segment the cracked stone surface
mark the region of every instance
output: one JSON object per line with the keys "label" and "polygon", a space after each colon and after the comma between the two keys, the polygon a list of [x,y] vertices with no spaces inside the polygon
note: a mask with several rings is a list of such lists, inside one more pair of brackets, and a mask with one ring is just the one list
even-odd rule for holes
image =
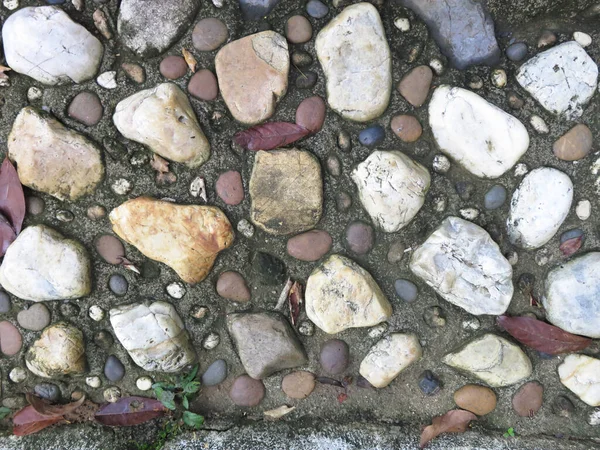
{"label": "cracked stone surface", "polygon": [[380,16],[375,7],[368,3],[359,3],[347,7],[318,33],[315,43],[315,50],[326,77],[327,99],[330,107],[346,119],[361,122],[370,121],[380,116],[388,106],[392,87],[391,56]]}
{"label": "cracked stone surface", "polygon": [[2,28],[4,52],[8,65],[15,71],[29,76],[38,81],[47,85],[56,85],[70,83],[81,83],[94,77],[98,70],[103,56],[103,47],[100,41],[82,26],[74,21],[60,8],[52,6],[22,8],[8,18]]}
{"label": "cracked stone surface", "polygon": [[577,397],[588,405],[596,407],[600,405],[600,359],[580,354],[571,354],[566,356],[562,364],[558,366],[558,372],[561,383],[578,396]]}
{"label": "cracked stone surface", "polygon": [[442,85],[435,90],[429,105],[429,122],[436,142],[442,152],[449,156],[474,175],[487,178],[497,178],[512,168],[525,153],[529,146],[529,136],[525,127],[518,119],[492,104],[473,92],[461,88]]}
{"label": "cracked stone surface", "polygon": [[386,232],[391,233],[399,231],[411,221],[421,208],[430,185],[431,177],[426,168],[399,151],[373,151],[366,160],[359,164],[352,174],[352,178],[358,189],[361,202],[375,223]]}
{"label": "cracked stone surface", "polygon": [[569,41],[543,52],[530,59],[520,67],[516,75],[517,82],[526,90],[548,111],[558,115],[563,115],[568,119],[573,120],[581,117],[584,108],[596,91],[598,75],[598,66],[582,47],[574,41]]}

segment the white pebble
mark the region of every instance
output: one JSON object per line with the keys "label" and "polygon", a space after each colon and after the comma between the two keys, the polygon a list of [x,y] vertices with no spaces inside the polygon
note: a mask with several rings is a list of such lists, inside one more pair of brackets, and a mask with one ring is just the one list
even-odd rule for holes
{"label": "white pebble", "polygon": [[105,312],[102,308],[97,305],[92,305],[89,309],[88,314],[91,319],[98,322],[103,320],[105,316]]}
{"label": "white pebble", "polygon": [[522,176],[528,173],[529,171],[528,166],[524,163],[520,163],[515,166],[514,175],[518,177]]}
{"label": "white pebble", "polygon": [[211,332],[204,339],[202,343],[203,348],[207,350],[211,350],[215,348],[219,345],[220,341],[220,337],[217,333]]}
{"label": "white pebble", "polygon": [[98,76],[96,82],[102,87],[106,89],[113,89],[117,88],[116,71],[107,71]]}
{"label": "white pebble", "polygon": [[15,367],[10,371],[9,376],[10,380],[15,383],[20,383],[24,381],[27,377],[27,372],[24,368],[20,367]]}
{"label": "white pebble", "polygon": [[474,317],[473,317],[463,320],[462,324],[462,328],[467,331],[475,331],[479,329],[481,325],[479,320]]}
{"label": "white pebble", "polygon": [[479,215],[479,210],[476,208],[464,208],[459,211],[459,212],[461,216],[462,217],[467,220],[472,220],[476,219]]}
{"label": "white pebble", "polygon": [[84,0],[72,0],[72,3],[77,11],[82,11],[84,6]]}
{"label": "white pebble", "polygon": [[90,377],[86,377],[86,384],[90,387],[95,388],[99,388],[101,385],[101,379],[97,376],[92,376]]}
{"label": "white pebble", "polygon": [[110,403],[114,403],[118,401],[119,400],[121,396],[121,392],[119,388],[117,387],[109,387],[111,388],[107,388],[103,393],[104,400]]}
{"label": "white pebble", "polygon": [[408,18],[396,18],[393,24],[397,27],[396,28],[403,32],[406,32],[410,30],[410,22]]}
{"label": "white pebble", "polygon": [[12,11],[19,7],[19,0],[4,0],[3,3],[3,4],[7,9]]}
{"label": "white pebble", "polygon": [[591,204],[589,200],[582,200],[577,203],[576,208],[576,213],[577,217],[581,220],[586,220],[590,217],[591,213]]}
{"label": "white pebble", "polygon": [[450,169],[451,168],[451,164],[450,160],[446,156],[441,154],[436,154],[433,160],[433,170],[438,173],[443,174],[447,173]]}
{"label": "white pebble", "polygon": [[518,257],[518,253],[514,251],[511,251],[506,255],[505,256],[511,266],[515,266],[518,262],[519,258]]}
{"label": "white pebble", "polygon": [[43,92],[40,88],[33,86],[28,89],[27,94],[28,101],[31,102],[35,101],[39,99],[43,96]]}
{"label": "white pebble", "polygon": [[224,5],[224,1],[222,0],[212,0],[213,5],[217,8],[222,8]]}
{"label": "white pebble", "polygon": [[589,425],[594,426],[600,425],[600,409],[598,408],[596,409],[595,409],[591,412],[590,413],[587,420]]}
{"label": "white pebble", "polygon": [[201,197],[205,201],[207,201],[205,182],[202,177],[197,177],[190,183],[190,194],[194,197]]}
{"label": "white pebble", "polygon": [[585,48],[589,46],[592,42],[592,38],[589,34],[582,32],[576,31],[573,35],[573,39],[580,45]]}
{"label": "white pebble", "polygon": [[147,376],[142,376],[136,380],[136,385],[139,390],[144,391],[150,390],[152,386],[153,382],[152,378],[151,378]]}
{"label": "white pebble", "polygon": [[111,186],[111,188],[115,194],[120,195],[126,195],[131,191],[133,187],[132,183],[129,180],[122,178],[115,180]]}
{"label": "white pebble", "polygon": [[439,76],[439,75],[443,74],[444,70],[444,66],[443,62],[439,59],[437,58],[433,58],[429,63],[429,65],[434,72]]}
{"label": "white pebble", "polygon": [[244,237],[249,238],[253,237],[255,231],[253,226],[247,219],[243,219],[238,222],[237,227],[238,232],[240,232]]}
{"label": "white pebble", "polygon": [[491,80],[493,85],[499,88],[503,88],[507,83],[507,76],[506,72],[502,69],[496,69],[492,72],[491,76]]}
{"label": "white pebble", "polygon": [[186,290],[184,285],[180,282],[171,282],[166,288],[166,290],[169,295],[170,296],[175,299],[180,299],[186,294]]}
{"label": "white pebble", "polygon": [[530,123],[533,128],[540,134],[546,134],[550,131],[545,121],[540,116],[534,115],[530,117]]}
{"label": "white pebble", "polygon": [[378,339],[384,335],[387,331],[389,327],[389,325],[385,322],[370,328],[368,331],[368,336],[373,339]]}
{"label": "white pebble", "polygon": [[437,212],[443,212],[446,208],[446,204],[447,202],[445,197],[440,195],[441,196],[436,196],[433,198],[434,206]]}
{"label": "white pebble", "polygon": [[301,322],[299,326],[298,331],[301,335],[307,336],[311,336],[314,334],[315,328],[313,323],[309,320],[305,320]]}

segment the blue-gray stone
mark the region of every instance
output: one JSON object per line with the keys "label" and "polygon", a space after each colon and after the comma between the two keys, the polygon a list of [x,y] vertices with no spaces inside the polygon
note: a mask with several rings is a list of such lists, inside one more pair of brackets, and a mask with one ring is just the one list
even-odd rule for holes
{"label": "blue-gray stone", "polygon": [[395,289],[398,296],[403,300],[407,302],[412,302],[416,300],[418,292],[418,289],[416,285],[410,281],[405,279],[399,279],[395,281]]}
{"label": "blue-gray stone", "polygon": [[275,7],[281,0],[239,0],[241,10],[246,20],[257,20],[262,18],[268,15]]}
{"label": "blue-gray stone", "polygon": [[310,0],[307,4],[306,9],[307,13],[312,17],[319,19],[324,17],[329,13],[329,8],[325,4],[318,0]]}
{"label": "blue-gray stone", "polygon": [[11,301],[9,296],[6,292],[0,291],[0,313],[6,313],[10,311],[11,309]]}
{"label": "blue-gray stone", "polygon": [[118,296],[123,296],[127,293],[128,289],[128,283],[125,277],[119,274],[112,274],[109,279],[109,287],[114,294]]}
{"label": "blue-gray stone", "polygon": [[561,244],[568,240],[575,238],[577,238],[583,236],[584,234],[583,230],[579,229],[573,229],[565,232],[561,234],[560,238],[560,242]]}
{"label": "blue-gray stone", "polygon": [[363,145],[368,147],[372,147],[382,143],[385,137],[385,133],[384,128],[378,125],[374,125],[361,131],[359,134],[359,142]]}
{"label": "blue-gray stone", "polygon": [[509,46],[506,50],[506,54],[509,60],[516,62],[523,60],[527,54],[528,51],[527,44],[522,42],[518,42],[520,43],[515,43]]}
{"label": "blue-gray stone", "polygon": [[498,63],[501,53],[496,40],[493,20],[486,10],[483,1],[461,0],[428,1],[418,0],[399,0],[402,5],[411,9],[427,24],[437,44],[455,67],[462,70],[472,65],[482,64],[491,65]]}
{"label": "blue-gray stone", "polygon": [[110,355],[107,359],[104,368],[104,373],[107,379],[113,382],[120,381],[124,377],[125,373],[125,368],[119,359],[115,355]]}
{"label": "blue-gray stone", "polygon": [[205,386],[214,386],[219,384],[225,380],[227,376],[227,365],[225,360],[220,359],[213,362],[207,369],[202,376],[202,384]]}
{"label": "blue-gray stone", "polygon": [[486,192],[484,199],[484,205],[485,209],[489,210],[493,210],[501,207],[505,203],[507,196],[507,192],[505,188],[501,185],[495,185]]}
{"label": "blue-gray stone", "polygon": [[42,398],[50,401],[55,402],[59,400],[61,395],[60,389],[55,384],[49,383],[39,383],[34,388],[34,393],[38,396]]}

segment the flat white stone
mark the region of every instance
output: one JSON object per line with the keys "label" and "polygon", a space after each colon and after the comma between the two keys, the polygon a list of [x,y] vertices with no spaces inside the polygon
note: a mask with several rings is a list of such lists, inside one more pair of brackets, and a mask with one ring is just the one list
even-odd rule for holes
{"label": "flat white stone", "polygon": [[589,34],[582,32],[577,31],[573,33],[573,39],[580,45],[585,48],[592,44],[592,38]]}
{"label": "flat white stone", "polygon": [[387,386],[405,369],[414,362],[420,359],[422,355],[422,350],[417,336],[413,334],[408,334],[394,333],[385,337],[376,343],[361,362],[359,372],[370,384],[377,388],[383,388]]}
{"label": "flat white stone", "polygon": [[102,87],[106,89],[117,89],[116,71],[108,71],[99,75],[96,80],[98,84]]}
{"label": "flat white stone", "polygon": [[569,119],[575,119],[581,116],[583,112],[583,107],[592,97],[597,86],[598,66],[581,46],[577,42],[569,41],[538,54],[520,67],[516,75],[517,82],[525,89],[547,110],[558,115],[564,115]]}
{"label": "flat white stone", "polygon": [[582,200],[577,203],[576,209],[576,213],[577,217],[581,220],[586,220],[590,217],[591,213],[591,202],[588,200]]}
{"label": "flat white stone", "polygon": [[502,254],[498,246],[484,229],[472,223],[457,217],[448,217],[412,255],[409,266],[413,273],[422,279],[447,301],[458,306],[475,315],[489,314],[494,315],[504,314],[509,305],[513,294],[512,267]]}
{"label": "flat white stone", "polygon": [[442,85],[435,90],[429,105],[429,121],[435,139],[441,151],[453,159],[474,175],[487,178],[497,178],[512,168],[529,147],[529,136],[525,127],[519,120],[472,92],[461,88]]}
{"label": "flat white stone", "polygon": [[550,322],[568,332],[595,338],[600,338],[600,285],[598,281],[600,277],[600,252],[591,252],[563,264],[549,272],[545,282],[545,295],[542,299],[547,318]]}
{"label": "flat white stone", "polygon": [[415,216],[423,205],[425,197],[430,185],[430,175],[426,168],[399,151],[374,151],[366,160],[359,164],[352,174],[352,178],[358,188],[359,196],[363,206],[377,225],[386,232],[396,232],[408,224]]}
{"label": "flat white stone", "polygon": [[527,174],[513,194],[510,206],[509,216],[507,220],[508,237],[512,243],[526,249],[535,249],[544,245],[554,236],[569,213],[573,197],[573,185],[569,177],[559,170],[547,167],[542,167],[533,170]]}
{"label": "flat white stone", "polygon": [[380,16],[376,8],[368,3],[359,3],[347,7],[322,29],[316,37],[315,46],[317,56],[325,74],[328,102],[331,108],[347,119],[362,122],[370,121],[380,116],[389,104],[392,86],[391,55]]}
{"label": "flat white stone", "polygon": [[460,371],[466,372],[478,378],[492,387],[502,387],[515,384],[530,376],[532,372],[532,363],[520,347],[501,337],[493,334],[486,334],[481,337],[475,339],[467,344],[459,351],[447,355],[441,360],[446,364]]}
{"label": "flat white stone", "polygon": [[54,6],[24,7],[8,17],[2,28],[2,35],[6,60],[8,64],[14,71],[27,75],[44,84],[51,85],[83,82],[94,77],[102,60],[103,48],[101,42],[82,26],[72,21],[62,9]]}
{"label": "flat white stone", "polygon": [[577,354],[571,354],[566,356],[563,362],[558,368],[558,373],[562,384],[578,396],[582,401],[591,406],[600,406],[600,360],[585,355]]}

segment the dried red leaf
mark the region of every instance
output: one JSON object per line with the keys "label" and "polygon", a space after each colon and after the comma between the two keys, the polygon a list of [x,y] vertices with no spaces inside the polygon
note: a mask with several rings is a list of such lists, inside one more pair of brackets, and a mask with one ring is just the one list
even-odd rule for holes
{"label": "dried red leaf", "polygon": [[135,266],[133,262],[129,261],[128,259],[124,257],[120,257],[121,262],[120,263],[124,268],[133,272],[139,275],[141,275],[141,273],[139,269]]}
{"label": "dried red leaf", "polygon": [[340,393],[337,397],[337,399],[340,404],[344,402],[348,397],[349,396],[345,393]]}
{"label": "dried red leaf", "polygon": [[17,436],[24,436],[35,433],[54,424],[64,421],[62,416],[49,416],[43,415],[36,411],[33,406],[28,405],[16,413],[13,418],[13,434]]}
{"label": "dried red leaf", "polygon": [[538,300],[536,299],[532,293],[529,294],[530,300],[530,306],[534,307],[541,308],[542,306]]}
{"label": "dried red leaf", "polygon": [[152,160],[150,162],[151,167],[155,170],[160,173],[168,173],[169,171],[169,162],[163,158],[156,154],[153,154]]}
{"label": "dried red leaf", "polygon": [[24,193],[16,169],[7,157],[0,167],[0,213],[6,217],[17,235],[20,233],[26,210]]}
{"label": "dried red leaf", "polygon": [[16,234],[13,228],[6,218],[0,214],[0,256],[3,256],[9,246],[16,238]]}
{"label": "dried red leaf", "polygon": [[86,399],[83,404],[73,411],[67,413],[63,416],[65,420],[69,423],[80,423],[92,421],[95,421],[95,415],[98,409],[99,409],[99,405],[91,401]]}
{"label": "dried red leaf", "polygon": [[154,419],[164,415],[169,410],[159,401],[154,399],[136,396],[122,398],[114,403],[109,403],[101,407],[97,412],[95,416],[96,421],[104,425],[113,426],[131,426],[140,424]]}
{"label": "dried red leaf", "polygon": [[421,449],[425,447],[430,441],[442,433],[461,433],[466,431],[471,421],[477,419],[477,416],[471,412],[457,409],[448,412],[441,416],[434,417],[431,425],[426,426],[421,433],[420,446]]}
{"label": "dried red leaf", "polygon": [[284,122],[270,122],[250,128],[244,131],[238,132],[234,137],[235,143],[248,150],[258,151],[259,150],[269,150],[290,144],[310,134],[310,131],[300,125]]}
{"label": "dried red leaf", "polygon": [[561,244],[559,248],[564,256],[568,257],[572,255],[580,249],[583,241],[583,236],[577,236],[579,237],[572,238],[565,241]]}
{"label": "dried red leaf", "polygon": [[66,414],[73,412],[83,404],[85,400],[85,394],[79,400],[67,404],[57,405],[53,405],[46,401],[28,392],[25,397],[32,407],[41,415],[47,417],[61,417]]}
{"label": "dried red leaf", "polygon": [[559,328],[536,319],[528,317],[510,317],[502,315],[497,318],[497,324],[503,328],[514,338],[525,345],[543,353],[554,355],[582,350],[590,345],[593,340],[569,333]]}
{"label": "dried red leaf", "polygon": [[297,322],[301,309],[302,304],[303,302],[302,285],[297,282],[294,282],[291,287],[288,296],[289,307],[290,313],[290,317],[292,325],[295,326]]}

